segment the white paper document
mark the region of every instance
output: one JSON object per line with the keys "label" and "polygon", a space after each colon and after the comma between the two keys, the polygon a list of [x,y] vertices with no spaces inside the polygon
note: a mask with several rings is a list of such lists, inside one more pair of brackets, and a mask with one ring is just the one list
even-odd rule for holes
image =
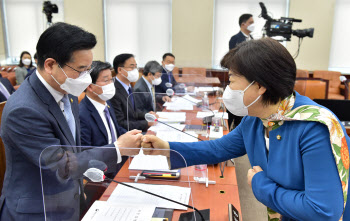
{"label": "white paper document", "polygon": [[[168,127],[170,126],[168,126],[160,123],[154,126],[151,126],[148,130],[156,132],[161,131],[176,131],[177,128],[179,130],[182,131],[185,127],[186,125],[185,124],[173,123],[169,123],[167,124],[171,126],[172,127]],[[175,127],[173,128],[170,128],[173,127]],[[159,120],[161,120],[160,118]],[[176,128],[176,129],[174,129],[174,128]]]}
{"label": "white paper document", "polygon": [[158,155],[144,155],[142,151],[142,149],[139,154],[134,157],[129,166],[129,170],[169,170],[169,166],[168,164],[167,157],[166,156]]}
{"label": "white paper document", "polygon": [[[135,205],[136,208],[139,205],[149,205],[157,207],[167,208],[172,209],[187,210],[187,207],[168,201],[134,189],[119,184],[115,189],[111,195],[107,202],[109,203],[125,205],[124,204],[131,205],[129,204]],[[127,184],[156,194],[173,200],[188,205],[191,191],[191,188],[166,185],[140,184],[142,183],[127,183]]]}
{"label": "white paper document", "polygon": [[178,123],[185,122],[186,120],[186,112],[157,112],[158,117],[159,116],[158,120],[167,123]]}
{"label": "white paper document", "polygon": [[[218,112],[217,110],[213,110],[214,113],[215,113],[215,117],[221,117],[219,118],[223,117],[223,119],[228,119],[228,113],[226,112]],[[214,115],[213,114],[213,113],[208,111],[204,111],[206,112],[197,112],[197,118],[202,118],[206,117]]]}
{"label": "white paper document", "polygon": [[109,203],[106,201],[95,201],[83,218],[82,221],[140,221],[150,221],[152,217],[155,210],[155,206],[147,204],[135,206],[136,205],[120,205],[122,204],[117,205]]}
{"label": "white paper document", "polygon": [[197,99],[190,96],[191,95],[186,94],[185,96],[181,97],[178,98],[181,99],[185,99],[185,100],[190,102],[196,104],[200,103],[202,100]]}
{"label": "white paper document", "polygon": [[[171,131],[173,132],[165,131],[158,131],[156,135],[156,136],[165,141],[172,142],[197,142],[198,140],[197,138],[198,136],[199,135],[192,131],[185,131],[184,133],[177,131]],[[191,135],[193,136],[190,136]]]}
{"label": "white paper document", "polygon": [[[168,108],[166,109],[168,110],[193,110],[193,105],[196,105],[196,102],[182,98],[183,97],[173,97],[171,102],[167,102],[162,105]],[[190,97],[189,95],[188,97]]]}

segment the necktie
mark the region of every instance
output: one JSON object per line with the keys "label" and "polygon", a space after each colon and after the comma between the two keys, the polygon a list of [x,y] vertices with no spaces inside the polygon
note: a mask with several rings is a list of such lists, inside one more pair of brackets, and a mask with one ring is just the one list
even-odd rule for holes
{"label": "necktie", "polygon": [[152,88],[152,97],[153,103],[152,101],[153,105],[153,111],[156,111],[156,105],[155,94],[155,90],[153,85]]}
{"label": "necktie", "polygon": [[129,96],[129,100],[131,101],[133,109],[135,110],[135,106],[133,94],[131,87],[130,86],[128,90]]}
{"label": "necktie", "polygon": [[64,95],[64,96],[61,101],[63,102],[64,106],[64,114],[66,118],[67,122],[73,136],[74,140],[76,140],[76,129],[75,120],[72,112],[71,105],[69,101],[68,95]]}
{"label": "necktie", "polygon": [[111,118],[107,105],[104,110],[104,111],[108,125],[111,133],[112,142],[113,144],[116,140],[116,134],[113,128],[111,121]]}
{"label": "necktie", "polygon": [[0,81],[0,90],[2,93],[6,98],[7,99],[10,95],[8,91],[2,83]]}
{"label": "necktie", "polygon": [[173,83],[171,81],[171,72],[166,73],[168,74],[168,77],[169,83]]}

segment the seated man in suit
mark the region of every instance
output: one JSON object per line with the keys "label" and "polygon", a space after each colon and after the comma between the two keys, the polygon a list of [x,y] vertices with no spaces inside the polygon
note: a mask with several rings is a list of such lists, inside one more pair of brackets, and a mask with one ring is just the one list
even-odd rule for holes
{"label": "seated man in suit", "polygon": [[[139,77],[139,73],[137,68],[137,64],[135,60],[134,55],[130,54],[120,54],[114,58],[113,65],[116,75],[114,84],[116,89],[116,93],[114,97],[110,100],[114,109],[117,119],[119,125],[128,130],[135,129],[143,130],[144,132],[155,123],[146,121],[144,116],[147,112],[139,111],[136,107],[132,88],[130,84],[132,82],[136,82]],[[152,110],[150,113],[155,114]]]}
{"label": "seated man in suit", "polygon": [[0,102],[2,102],[7,101],[7,100],[14,91],[15,93],[15,90],[11,83],[10,82],[7,78],[3,78],[0,73]]}
{"label": "seated man in suit", "polygon": [[[96,43],[96,39],[94,35],[76,26],[64,23],[55,23],[43,32],[38,41],[36,48],[38,56],[38,70],[22,83],[20,88],[9,98],[4,108],[2,116],[1,133],[6,152],[6,170],[0,203],[0,220],[14,220],[18,221],[39,220],[45,220],[45,216],[50,220],[79,220],[80,210],[85,203],[84,188],[82,180],[83,174],[87,169],[91,159],[107,162],[120,163],[122,155],[137,154],[138,150],[133,151],[119,147],[139,147],[141,135],[139,131],[129,132],[119,137],[117,141],[105,148],[91,148],[84,152],[80,146],[80,126],[77,96],[81,94],[91,82],[90,74],[93,55],[92,50]],[[47,203],[46,199],[51,199],[52,204]],[[43,203],[43,193],[46,197]]]}
{"label": "seated man in suit", "polygon": [[136,108],[144,112],[156,111],[157,103],[163,104],[165,102],[169,102],[172,100],[168,96],[160,94],[156,95],[155,91],[154,86],[159,85],[162,81],[161,77],[161,73],[163,69],[161,65],[156,61],[149,61],[144,68],[143,75],[136,83],[134,89],[134,96],[136,103]]}
{"label": "seated man in suit", "polygon": [[[169,88],[174,88],[177,83],[174,77],[172,72],[175,66],[175,56],[171,53],[165,53],[162,58],[162,68],[163,66],[162,75],[162,80],[161,84],[156,86],[155,89],[156,93],[166,93],[166,90]],[[172,86],[170,87],[167,86],[166,83],[171,83]]]}
{"label": "seated man in suit", "polygon": [[[230,50],[236,47],[239,43],[253,39],[250,33],[253,32],[255,27],[253,18],[251,14],[244,14],[240,16],[239,21],[240,30],[236,35],[232,36],[229,42],[229,48]],[[236,127],[238,126],[242,119],[242,117],[233,115],[231,112],[227,111],[228,115],[228,122],[230,130],[232,130]]]}

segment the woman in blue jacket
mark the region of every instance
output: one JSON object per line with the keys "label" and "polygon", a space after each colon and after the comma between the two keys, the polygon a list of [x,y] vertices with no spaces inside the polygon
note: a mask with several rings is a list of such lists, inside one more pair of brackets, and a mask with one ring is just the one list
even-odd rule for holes
{"label": "woman in blue jacket", "polygon": [[[154,136],[144,136],[142,145],[145,153],[154,154],[160,153],[156,149],[170,149],[178,152],[185,158],[187,165],[212,164],[224,161],[247,154],[252,166],[247,175],[248,183],[251,187],[256,198],[268,207],[269,219],[274,220],[344,220],[350,220],[350,209],[346,205],[348,189],[349,171],[349,152],[348,147],[349,139],[344,128],[333,113],[309,99],[293,91],[296,75],[296,65],[291,55],[281,44],[270,38],[245,42],[228,52],[221,61],[221,65],[229,70],[230,85],[226,88],[223,97],[226,108],[236,116],[245,116],[239,126],[227,135],[214,141],[210,141],[191,143],[165,142]],[[173,168],[184,167],[184,163],[177,159],[171,150],[169,154],[171,164]]]}

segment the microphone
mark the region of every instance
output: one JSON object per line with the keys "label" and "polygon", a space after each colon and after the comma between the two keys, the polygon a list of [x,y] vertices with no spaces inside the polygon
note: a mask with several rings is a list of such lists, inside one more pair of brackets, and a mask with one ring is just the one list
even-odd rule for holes
{"label": "microphone", "polygon": [[90,160],[88,163],[88,167],[91,168],[96,168],[105,172],[109,169],[108,168],[107,165],[103,162],[98,160],[92,159],[94,160]]}
{"label": "microphone", "polygon": [[171,86],[172,88],[172,84],[168,82],[164,84],[166,85],[165,86],[170,88]]}
{"label": "microphone", "polygon": [[347,81],[347,78],[344,76],[340,76],[339,78],[342,83],[344,83],[345,86],[347,90],[347,94],[349,95],[350,94],[350,90],[346,81]]}
{"label": "microphone", "polygon": [[158,122],[163,124],[171,128],[181,132],[187,135],[197,139],[201,141],[203,141],[203,140],[199,138],[187,133],[172,126],[164,122],[158,120],[153,114],[147,113],[145,115],[145,120],[148,122]]}
{"label": "microphone", "polygon": [[199,213],[200,217],[201,217],[202,221],[206,221],[205,220],[203,216],[199,210],[189,205],[178,202],[168,198],[164,197],[142,189],[129,185],[125,183],[114,180],[106,177],[102,171],[96,168],[89,168],[83,175],[90,179],[93,182],[101,182],[105,180],[106,180],[120,184],[139,191],[143,192],[162,199],[181,205],[194,210]]}

